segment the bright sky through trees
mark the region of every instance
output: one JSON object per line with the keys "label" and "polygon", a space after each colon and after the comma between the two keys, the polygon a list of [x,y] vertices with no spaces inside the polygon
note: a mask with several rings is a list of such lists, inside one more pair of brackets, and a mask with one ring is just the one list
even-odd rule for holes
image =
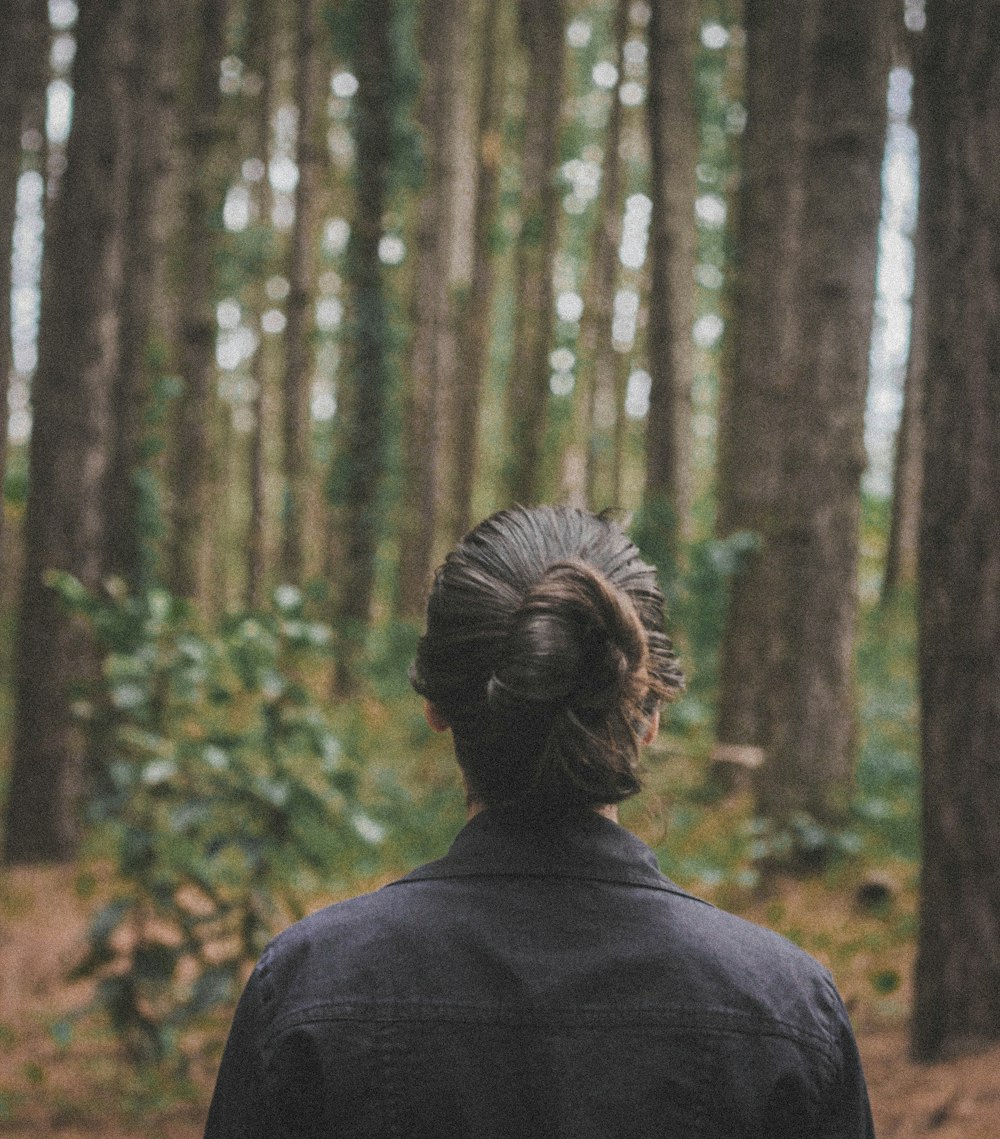
{"label": "bright sky through trees", "polygon": [[[867,490],[882,497],[890,494],[893,440],[901,409],[903,376],[908,352],[913,271],[912,235],[916,208],[917,155],[915,135],[908,122],[912,74],[899,67],[891,73],[888,97],[890,123],[887,135],[879,248],[878,287],[866,424]],[[12,309],[15,375],[11,384],[9,434],[13,443],[24,443],[30,431],[29,382],[36,355],[42,225],[41,178],[29,171],[19,185],[17,225],[14,234]],[[54,76],[47,95],[46,133],[50,144],[62,145],[68,136],[72,113],[72,91],[68,79],[74,51],[72,32],[77,6],[70,0],[51,0],[50,18],[55,33],[51,57]],[[294,133],[291,108],[281,107],[277,114],[276,152],[266,173],[274,193],[274,224],[287,230],[293,219],[291,198],[299,175],[292,156]],[[620,258],[624,267],[638,272],[645,262],[650,200],[644,193],[633,193],[625,202]],[[600,182],[600,163],[588,155],[567,160],[559,171],[570,189],[562,204],[569,214],[583,213],[596,200]],[[229,324],[220,310],[218,364],[228,371],[242,366],[255,351],[260,338],[247,326]],[[240,232],[251,222],[251,186],[265,171],[245,167],[225,198],[224,221],[229,231]],[[615,306],[615,341],[620,346],[630,346],[635,338],[639,294],[620,289]],[[727,204],[722,195],[707,187],[694,202],[699,225],[711,229],[727,225]],[[718,313],[701,314],[691,332],[698,347],[710,350],[720,342],[725,327]],[[560,320],[575,325],[583,317],[583,299],[574,288],[558,289],[555,309]],[[387,266],[400,266],[408,253],[401,237],[389,232],[380,243],[380,258]],[[318,302],[317,324],[328,333],[340,325],[342,302],[332,297]],[[357,92],[357,79],[350,71],[340,70],[331,77],[331,94],[346,103]],[[619,78],[612,62],[600,59],[592,68],[591,78],[596,90],[611,90]],[[567,27],[568,46],[582,51],[592,40],[591,22],[579,17]],[[701,41],[708,50],[723,50],[730,42],[728,30],[711,21],[702,26]],[[336,217],[326,222],[324,241],[333,251],[346,245],[347,223]],[[630,390],[629,416],[642,419],[646,409],[641,368]],[[716,265],[698,265],[697,283],[706,290],[721,289],[724,274]],[[336,404],[326,385],[312,403],[319,420],[333,416]],[[626,46],[626,70],[644,66],[645,43],[638,39]],[[569,396],[573,388],[570,369],[554,371],[552,393]],[[281,332],[278,310],[265,312],[261,330],[270,336]],[[644,87],[632,81],[638,92],[620,96],[630,106],[645,99]],[[922,6],[913,2],[913,20],[922,15]]]}
{"label": "bright sky through trees", "polygon": [[918,161],[916,135],[909,123],[913,77],[909,69],[897,68],[890,73],[888,96],[889,119],[883,173],[883,194],[879,241],[876,309],[870,361],[870,373],[866,419],[866,445],[870,463],[865,479],[866,489],[884,498],[891,493],[892,467],[892,440],[901,414],[903,383],[909,348],[914,265],[913,233],[916,221]]}

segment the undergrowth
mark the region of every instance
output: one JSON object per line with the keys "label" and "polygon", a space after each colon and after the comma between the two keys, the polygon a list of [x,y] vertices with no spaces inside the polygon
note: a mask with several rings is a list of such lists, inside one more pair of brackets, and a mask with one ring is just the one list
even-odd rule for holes
{"label": "undergrowth", "polygon": [[[227,1014],[247,968],[269,936],[297,915],[348,894],[376,887],[418,863],[442,855],[465,819],[461,785],[448,738],[431,732],[406,678],[418,631],[404,623],[386,623],[373,632],[357,697],[339,704],[327,699],[332,664],[330,631],[305,616],[307,605],[295,590],[280,589],[269,611],[227,618],[214,630],[201,629],[181,605],[159,590],[134,599],[115,593],[99,602],[62,579],[64,597],[91,621],[106,654],[102,689],[78,705],[100,746],[100,781],[92,802],[89,844],[81,865],[80,888],[93,894],[95,910],[77,975],[94,978],[98,1004],[129,1055],[147,1067],[153,1062],[181,1095],[189,1040],[217,1053]],[[891,1016],[901,1009],[914,930],[919,785],[916,756],[915,635],[912,597],[905,592],[887,607],[868,601],[862,612],[857,660],[860,734],[856,801],[845,830],[813,837],[832,851],[816,876],[776,881],[761,871],[777,840],[755,816],[749,793],[721,796],[709,778],[717,652],[729,580],[753,543],[743,535],[735,541],[701,543],[671,591],[673,618],[691,681],[685,697],[667,711],[663,733],[647,755],[646,793],[623,809],[623,822],[654,848],[666,873],[694,893],[776,928],[830,965],[849,1000]],[[112,867],[111,889],[94,885]]]}
{"label": "undergrowth", "polygon": [[131,598],[113,586],[108,597],[93,598],[68,576],[53,575],[52,582],[71,609],[89,622],[104,658],[101,679],[95,690],[82,692],[74,708],[87,725],[95,778],[90,800],[90,858],[111,863],[115,885],[91,918],[87,950],[70,977],[96,981],[96,1001],[134,1062],[171,1062],[183,1074],[186,1040],[218,1006],[232,1004],[247,969],[279,926],[305,914],[316,896],[376,870],[388,824],[366,808],[361,762],[345,748],[326,716],[316,685],[323,676],[330,630],[305,618],[301,594],[287,586],[278,589],[272,611],[227,618],[216,631],[205,632],[184,606],[159,589]]}

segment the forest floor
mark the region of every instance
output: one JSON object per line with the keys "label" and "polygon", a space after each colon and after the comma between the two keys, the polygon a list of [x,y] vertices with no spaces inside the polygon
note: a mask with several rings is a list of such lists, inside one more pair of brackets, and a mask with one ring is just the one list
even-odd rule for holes
{"label": "forest floor", "polygon": [[[86,986],[66,982],[66,975],[82,943],[88,908],[77,896],[72,868],[45,867],[6,870],[0,883],[0,1134],[15,1139],[39,1136],[67,1139],[89,1136],[117,1139],[194,1139],[201,1134],[218,1045],[209,1048],[184,1089],[154,1076],[140,1076],[121,1060],[116,1039],[94,1021],[79,1021],[68,1042],[56,1027],[87,1001]],[[862,977],[872,966],[854,956],[855,966],[845,965],[837,979],[855,1018],[880,1139],[903,1139],[929,1135],[944,1139],[996,1139],[1000,1126],[1000,1047],[931,1065],[917,1065],[907,1057],[906,982],[888,998],[871,999],[862,992]],[[802,927],[833,928],[842,925],[847,901],[821,904],[812,888],[792,879],[773,887],[766,901],[745,910],[758,920],[788,911]],[[895,961],[908,970],[908,962],[896,956]]]}

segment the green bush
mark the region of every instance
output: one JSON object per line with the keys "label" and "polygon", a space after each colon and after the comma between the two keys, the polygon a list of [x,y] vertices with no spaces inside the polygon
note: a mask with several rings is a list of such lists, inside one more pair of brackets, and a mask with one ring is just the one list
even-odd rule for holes
{"label": "green bush", "polygon": [[655,566],[665,595],[669,632],[676,642],[687,681],[686,693],[670,711],[670,722],[679,730],[696,732],[706,729],[713,719],[718,679],[718,663],[732,583],[759,546],[759,537],[750,531],[737,531],[724,538],[702,538],[692,543],[678,556],[675,519],[672,508],[664,501],[655,499],[639,512],[631,528],[631,535],[645,559]]}
{"label": "green bush", "polygon": [[300,916],[309,897],[373,857],[386,829],[363,810],[359,796],[360,772],[328,725],[315,692],[325,682],[329,665],[330,630],[304,618],[299,591],[280,586],[272,611],[226,619],[219,630],[206,634],[181,603],[159,589],[132,598],[113,585],[107,598],[93,599],[71,578],[56,575],[52,581],[70,607],[90,623],[104,658],[100,686],[76,705],[89,728],[96,787],[91,800],[91,843],[97,852],[112,852],[115,890],[90,923],[88,952],[73,974],[97,979],[97,999],[134,1061],[183,1061],[182,1036],[216,1006],[233,1000],[244,973],[278,925]]}

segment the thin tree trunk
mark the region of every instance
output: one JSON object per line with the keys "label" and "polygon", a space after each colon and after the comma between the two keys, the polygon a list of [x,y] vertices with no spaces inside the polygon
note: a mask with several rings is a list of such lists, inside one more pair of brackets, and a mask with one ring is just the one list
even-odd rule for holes
{"label": "thin tree trunk", "polygon": [[574,435],[564,457],[566,501],[582,508],[594,508],[598,468],[597,435],[601,429],[595,421],[595,408],[600,405],[613,406],[616,393],[616,354],[612,341],[613,311],[622,222],[620,149],[622,122],[621,86],[623,73],[623,51],[628,28],[629,0],[618,0],[614,15],[613,38],[618,81],[609,95],[611,99],[605,135],[597,219],[595,225],[587,285],[584,291],[585,309],[579,344],[577,379],[574,391]]}
{"label": "thin tree trunk", "polygon": [[436,543],[432,553],[432,567],[452,544],[451,537],[455,529],[455,485],[467,460],[465,438],[459,435],[459,415],[464,396],[458,389],[460,374],[459,352],[460,306],[471,283],[474,249],[475,202],[474,197],[477,166],[476,103],[474,95],[477,61],[472,50],[474,17],[479,4],[465,1],[456,8],[454,34],[450,37],[453,78],[450,83],[450,125],[444,151],[444,191],[449,197],[447,250],[445,260],[448,272],[447,325],[441,344],[445,362],[441,396],[440,439],[440,458],[437,485]]}
{"label": "thin tree trunk", "polygon": [[919,78],[926,84],[921,155],[920,208],[925,211],[928,350],[924,419],[926,445],[919,570],[920,681],[923,772],[923,853],[912,1045],[918,1059],[935,1060],[957,1047],[1000,1038],[1000,787],[996,774],[1000,749],[1000,429],[1000,137],[1000,3],[994,0],[931,0]]}
{"label": "thin tree trunk", "polygon": [[[266,551],[265,450],[266,428],[270,409],[269,392],[269,355],[265,340],[261,337],[252,361],[253,394],[252,399],[253,425],[250,442],[249,467],[250,506],[247,530],[244,602],[247,608],[256,609],[263,605],[267,557]],[[258,183],[256,198],[259,226],[270,235],[272,198],[267,172],[271,150],[271,123],[274,107],[274,70],[277,51],[277,22],[274,0],[254,0],[248,9],[247,64],[259,85],[255,94],[253,156],[263,164],[264,173]],[[262,265],[258,275],[261,279],[254,286],[251,304],[255,328],[260,330],[260,318],[265,308],[263,280],[267,275],[267,265]]]}
{"label": "thin tree trunk", "polygon": [[[927,256],[924,211],[919,211],[914,238],[914,278],[909,356],[904,386],[902,416],[896,435],[891,519],[881,597],[883,603],[888,602],[901,584],[915,581],[918,557],[920,501],[922,491],[923,451],[921,407],[927,367],[927,301],[926,270]],[[923,88],[918,78],[914,87],[913,118],[918,137],[923,130]]]}
{"label": "thin tree trunk", "polygon": [[452,539],[458,541],[472,525],[472,504],[479,457],[479,422],[483,384],[488,361],[495,278],[495,258],[492,241],[500,190],[501,126],[504,63],[509,46],[501,18],[501,0],[486,0],[480,45],[480,85],[477,132],[478,150],[474,195],[474,243],[472,277],[459,324],[460,350],[457,364],[453,454],[454,486]]}
{"label": "thin tree trunk", "polygon": [[15,222],[17,189],[22,163],[22,134],[30,113],[44,95],[46,79],[46,50],[48,42],[48,14],[45,0],[9,0],[3,21],[6,30],[0,38],[0,272],[3,278],[0,293],[0,565],[3,565],[3,489],[5,476],[8,429],[8,396],[10,376],[13,365],[11,331],[11,266],[13,231]]}
{"label": "thin tree trunk", "polygon": [[549,357],[554,315],[552,272],[557,238],[559,197],[555,174],[558,158],[565,50],[564,0],[519,0],[519,31],[528,70],[525,99],[521,187],[521,226],[515,261],[516,308],[512,355],[507,388],[507,421],[510,450],[505,475],[507,501],[531,504],[540,496],[542,447],[545,436],[549,395]]}
{"label": "thin tree trunk", "polygon": [[174,594],[203,603],[208,602],[208,539],[212,524],[211,433],[217,410],[215,384],[215,272],[217,219],[225,193],[217,162],[221,140],[219,72],[225,49],[226,0],[207,0],[195,6],[191,69],[183,126],[184,171],[180,335],[180,370],[184,387],[178,402],[171,468],[171,529],[168,556],[168,582]]}
{"label": "thin tree trunk", "polygon": [[462,0],[442,0],[421,10],[420,51],[423,66],[418,117],[422,129],[425,176],[418,212],[413,303],[413,340],[408,371],[404,420],[404,485],[400,551],[398,608],[401,615],[413,619],[422,616],[429,587],[434,553],[444,442],[449,437],[442,427],[454,381],[455,355],[451,277],[451,244],[454,219],[454,133],[456,129],[459,28]]}
{"label": "thin tree trunk", "polygon": [[344,551],[337,612],[342,634],[337,669],[337,687],[342,693],[350,686],[354,656],[369,622],[374,586],[376,549],[381,533],[379,506],[387,469],[388,447],[387,414],[391,382],[390,348],[384,276],[379,256],[392,160],[393,93],[396,68],[393,45],[393,8],[391,0],[363,0],[358,19],[366,32],[358,38],[356,64],[359,89],[355,97],[356,211],[347,253],[353,335],[349,347],[352,368],[348,407],[344,411],[343,483],[338,490],[343,506]]}
{"label": "thin tree trunk", "polygon": [[94,675],[95,661],[89,639],[78,623],[67,618],[43,577],[50,569],[70,572],[89,588],[97,587],[105,570],[105,479],[112,434],[111,394],[119,368],[119,320],[130,147],[127,69],[133,4],[121,2],[81,5],[76,33],[77,45],[73,72],[74,116],[67,149],[67,168],[53,213],[39,335],[39,359],[33,387],[33,427],[29,455],[29,491],[25,524],[26,556],[15,665],[16,703],[12,770],[5,839],[5,858],[13,862],[65,859],[74,855],[79,838],[78,809],[84,778],[84,741],[70,710],[73,688]]}
{"label": "thin tree trunk", "polygon": [[120,310],[120,359],[113,392],[114,441],[107,478],[107,569],[135,590],[150,583],[152,564],[148,519],[143,518],[140,471],[143,464],[144,418],[150,396],[149,349],[165,252],[160,212],[166,189],[175,97],[176,43],[173,37],[172,7],[167,0],[145,0],[137,9],[136,41],[141,46],[133,55],[128,75],[129,128],[134,144],[128,187],[127,217],[124,235],[124,274],[129,286],[122,292]]}
{"label": "thin tree trunk", "polygon": [[323,103],[323,48],[320,32],[320,0],[297,0],[296,101],[298,112],[296,159],[299,175],[295,193],[295,220],[292,235],[287,307],[286,346],[283,418],[285,492],[282,573],[285,580],[301,586],[305,575],[306,524],[311,470],[312,432],[311,407],[311,365],[313,358],[314,310],[321,178],[323,169],[323,141],[318,133],[319,113]]}
{"label": "thin tree trunk", "polygon": [[231,596],[232,573],[231,566],[237,539],[234,523],[234,502],[236,489],[239,482],[236,437],[233,422],[232,405],[227,401],[219,400],[215,422],[212,426],[213,468],[212,485],[216,501],[212,516],[213,555],[208,570],[209,611],[214,614],[229,613],[237,598]]}
{"label": "thin tree trunk", "polygon": [[623,502],[625,454],[628,426],[625,404],[629,371],[627,357],[623,354],[617,354],[612,358],[613,377],[612,388],[614,408],[614,417],[610,471],[610,488],[607,502],[612,506],[620,508]]}
{"label": "thin tree trunk", "polygon": [[693,210],[696,191],[695,170],[698,152],[694,62],[699,12],[696,0],[677,0],[673,3],[652,5],[649,26],[649,91],[647,100],[651,195],[649,323],[647,333],[651,387],[647,420],[644,501],[656,514],[668,508],[677,531],[670,539],[676,548],[678,534],[690,534],[691,484],[691,408],[693,373],[694,274],[697,240]]}
{"label": "thin tree trunk", "polygon": [[854,739],[852,673],[864,404],[872,316],[888,57],[888,6],[859,0],[834,12],[818,0],[808,4],[746,4],[748,111],[740,235],[742,239],[735,376],[724,412],[721,445],[720,523],[724,533],[747,528],[758,533],[762,547],[735,586],[723,652],[719,736],[729,758],[742,749],[767,756],[757,782],[758,809],[776,820],[802,810],[828,822],[840,818],[851,783]]}
{"label": "thin tree trunk", "polygon": [[269,405],[268,393],[269,379],[266,345],[261,341],[255,354],[252,369],[253,396],[251,404],[254,422],[251,432],[249,462],[250,506],[247,531],[246,566],[244,601],[247,608],[256,609],[263,605],[267,569],[266,552],[265,444]]}
{"label": "thin tree trunk", "polygon": [[918,222],[909,360],[904,385],[902,417],[896,434],[891,517],[881,595],[883,603],[887,602],[903,583],[915,581],[918,556],[920,503],[922,483],[923,449],[921,407],[927,367],[925,262],[926,252]]}

